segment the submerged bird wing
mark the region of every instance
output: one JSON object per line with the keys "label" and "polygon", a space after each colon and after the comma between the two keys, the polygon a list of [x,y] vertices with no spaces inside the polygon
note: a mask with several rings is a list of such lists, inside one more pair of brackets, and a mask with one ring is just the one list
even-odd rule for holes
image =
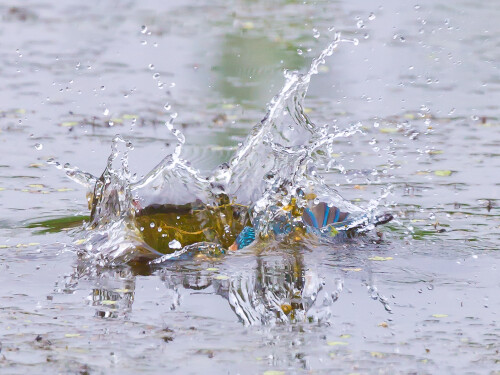
{"label": "submerged bird wing", "polygon": [[314,228],[321,228],[326,226],[332,224],[344,221],[350,214],[346,212],[343,212],[338,208],[334,206],[330,207],[324,202],[320,202],[320,203],[311,208],[307,207],[305,209],[302,218],[305,224]]}

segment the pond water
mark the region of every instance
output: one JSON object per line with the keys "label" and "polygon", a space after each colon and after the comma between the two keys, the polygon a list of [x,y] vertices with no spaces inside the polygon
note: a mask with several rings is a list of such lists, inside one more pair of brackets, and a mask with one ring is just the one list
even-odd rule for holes
{"label": "pond water", "polygon": [[[172,2],[132,1],[104,2],[6,1],[0,5],[0,74],[4,88],[0,92],[0,291],[0,372],[9,374],[42,373],[108,374],[163,373],[266,374],[325,373],[370,374],[500,373],[500,251],[500,176],[500,70],[500,9],[491,1],[437,1],[368,3],[359,1],[196,1]],[[273,243],[258,253],[249,248],[227,257],[168,262],[154,267],[97,267],[79,258],[74,243],[82,229],[55,227],[48,231],[30,224],[44,220],[88,216],[86,191],[68,179],[63,172],[46,163],[51,157],[99,176],[104,169],[113,137],[118,133],[135,143],[129,157],[130,169],[140,176],[148,172],[175,147],[176,138],[162,125],[172,112],[178,113],[175,123],[186,137],[182,156],[203,172],[229,160],[239,144],[266,113],[266,104],[282,88],[284,68],[306,71],[315,57],[333,40],[335,31],[358,43],[343,43],[312,78],[304,110],[315,123],[345,129],[358,122],[363,131],[336,142],[335,162],[328,171],[319,166],[326,182],[353,203],[366,208],[374,198],[396,218],[381,228],[383,242],[375,234],[339,244],[303,243],[299,245]],[[295,316],[281,320],[277,309],[290,300],[298,305]]]}

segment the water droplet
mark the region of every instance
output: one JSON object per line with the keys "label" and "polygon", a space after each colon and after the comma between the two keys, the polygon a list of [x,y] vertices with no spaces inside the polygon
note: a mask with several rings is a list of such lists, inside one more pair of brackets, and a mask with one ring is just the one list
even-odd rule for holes
{"label": "water droplet", "polygon": [[104,85],[99,88],[104,91],[105,90],[105,86]]}
{"label": "water droplet", "polygon": [[150,225],[151,228],[154,228],[155,227],[155,223],[153,222],[151,222]]}
{"label": "water droplet", "polygon": [[420,109],[422,112],[426,112],[426,113],[430,112],[430,108],[425,105],[421,105]]}
{"label": "water droplet", "polygon": [[141,45],[147,45],[147,41],[143,40],[142,42],[141,40]]}
{"label": "water droplet", "polygon": [[321,34],[320,33],[318,30],[319,29],[313,28],[313,37],[317,39],[318,38],[319,38]]}
{"label": "water droplet", "polygon": [[303,51],[301,49],[297,49],[297,54],[299,55],[303,55]]}
{"label": "water droplet", "polygon": [[150,70],[154,70],[155,68],[156,67],[152,64],[149,64],[148,67]]}
{"label": "water droplet", "polygon": [[43,149],[43,145],[39,143],[38,143],[36,144],[35,145],[35,149],[39,151]]}
{"label": "water droplet", "polygon": [[416,10],[418,10],[422,7],[419,5],[415,5],[414,8]]}
{"label": "water droplet", "polygon": [[106,108],[103,113],[104,116],[108,116],[109,114],[109,109]]}
{"label": "water droplet", "polygon": [[178,241],[174,239],[175,240],[170,241],[169,243],[169,247],[172,249],[181,249],[182,247],[181,243]]}
{"label": "water droplet", "polygon": [[160,75],[159,73],[155,73],[154,75],[153,73],[153,78],[156,79],[157,79],[161,76]]}
{"label": "water droplet", "polygon": [[376,16],[374,13],[370,13],[368,17],[368,20],[372,21],[373,20],[377,17]]}
{"label": "water droplet", "polygon": [[172,106],[168,103],[167,102],[164,106],[164,108],[166,111],[170,111],[171,107]]}
{"label": "water droplet", "polygon": [[141,33],[144,34],[147,32],[147,26],[143,25],[141,27]]}
{"label": "water droplet", "polygon": [[364,28],[364,24],[363,20],[358,20],[356,24],[357,28],[361,29]]}
{"label": "water droplet", "polygon": [[355,46],[359,45],[359,40],[356,38],[354,38],[353,41],[352,41]]}

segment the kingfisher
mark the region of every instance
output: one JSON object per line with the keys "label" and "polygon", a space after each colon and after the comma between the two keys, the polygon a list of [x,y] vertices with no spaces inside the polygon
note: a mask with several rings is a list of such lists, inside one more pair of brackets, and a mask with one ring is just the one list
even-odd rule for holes
{"label": "kingfisher", "polygon": [[253,213],[252,207],[232,202],[226,194],[220,194],[213,205],[209,205],[199,200],[184,205],[170,204],[152,204],[143,208],[138,200],[133,200],[133,227],[139,237],[153,253],[160,255],[175,254],[176,251],[189,247],[189,254],[208,252],[213,255],[225,254],[228,250],[233,251],[242,249],[253,243],[257,236],[264,237],[270,234],[280,237],[294,234],[298,241],[305,234],[314,234],[321,238],[340,240],[351,237],[367,228],[369,224],[376,225],[387,223],[394,218],[389,214],[371,217],[359,210],[348,211],[319,200],[315,195],[302,193],[297,197],[291,198],[288,205],[273,205],[267,208],[268,222]]}

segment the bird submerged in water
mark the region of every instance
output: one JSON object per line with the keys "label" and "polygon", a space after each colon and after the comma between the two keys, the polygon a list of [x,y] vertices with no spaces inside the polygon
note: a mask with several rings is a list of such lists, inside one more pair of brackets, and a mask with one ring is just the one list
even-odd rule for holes
{"label": "bird submerged in water", "polygon": [[[224,253],[228,250],[234,251],[247,247],[256,240],[257,232],[251,219],[249,207],[229,202],[229,198],[223,194],[219,199],[220,204],[216,206],[205,205],[200,201],[183,205],[152,205],[145,208],[136,207],[135,221],[145,243],[162,254],[171,254],[178,250],[187,246],[199,244],[200,248],[207,243],[219,245],[218,252]],[[311,199],[306,207],[300,208],[296,206],[296,202],[293,197],[291,205],[282,208],[286,214],[270,224],[270,233],[276,236],[285,236],[292,233],[301,235],[311,233],[332,239],[332,237],[347,238],[351,237],[367,224],[366,220],[360,220],[359,215],[352,215],[348,212],[343,212],[337,207],[327,205],[324,201],[315,205]],[[385,223],[393,219],[389,213],[375,218],[373,224],[377,225]]]}

